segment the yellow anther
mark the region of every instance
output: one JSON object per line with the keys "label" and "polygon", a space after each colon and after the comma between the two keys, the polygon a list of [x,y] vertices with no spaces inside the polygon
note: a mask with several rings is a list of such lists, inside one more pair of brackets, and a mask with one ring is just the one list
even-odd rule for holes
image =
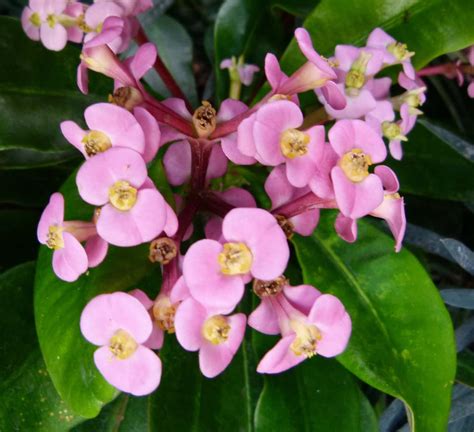
{"label": "yellow anther", "polygon": [[225,317],[221,315],[216,315],[207,319],[204,323],[202,329],[202,336],[208,341],[215,345],[217,345],[227,341],[231,327],[228,323]]}
{"label": "yellow anther", "polygon": [[135,352],[138,347],[138,345],[134,338],[128,333],[125,330],[119,329],[111,338],[109,342],[109,348],[113,355],[117,358],[122,360],[128,358]]}
{"label": "yellow anther", "polygon": [[250,249],[243,243],[232,243],[231,242],[223,244],[223,251],[218,256],[218,261],[222,273],[226,275],[234,275],[245,274],[249,272],[252,264],[253,258]]}
{"label": "yellow anther", "polygon": [[280,143],[280,147],[283,154],[286,158],[292,159],[307,154],[308,150],[308,145],[310,141],[310,136],[303,132],[296,129],[287,129],[281,134]]}
{"label": "yellow anther", "polygon": [[308,358],[310,358],[317,354],[317,345],[318,341],[322,338],[321,334],[319,330],[316,326],[309,324],[302,323],[302,322],[297,320],[293,320],[290,324],[291,328],[296,332],[296,336],[290,347],[294,354],[298,356],[303,355]]}
{"label": "yellow anther", "polygon": [[135,205],[137,198],[137,189],[130,185],[130,183],[126,181],[117,181],[114,185],[110,187],[109,192],[109,200],[112,205],[119,210],[126,211],[131,209]]}
{"label": "yellow anther", "polygon": [[169,297],[163,296],[158,299],[154,304],[152,311],[153,311],[153,316],[156,322],[161,329],[171,334],[175,332],[174,321],[176,310],[176,305],[172,304]]}
{"label": "yellow anther", "polygon": [[46,21],[49,26],[49,27],[54,28],[54,27],[56,24],[57,20],[55,15],[51,14],[47,16]]}
{"label": "yellow anther", "polygon": [[103,152],[110,148],[112,144],[108,136],[104,133],[96,130],[92,130],[84,136],[81,142],[84,144],[84,148],[88,156],[93,156],[98,153]]}
{"label": "yellow anther", "polygon": [[368,168],[372,163],[370,156],[366,154],[360,149],[354,149],[349,152],[345,153],[339,161],[339,165],[342,169],[349,180],[356,183],[363,181],[369,174]]}
{"label": "yellow anther", "polygon": [[64,229],[63,227],[55,225],[51,225],[49,228],[47,235],[46,244],[49,248],[55,250],[62,249],[64,246],[64,241],[62,233]]}
{"label": "yellow anther", "polygon": [[408,45],[398,42],[393,42],[387,46],[387,50],[399,61],[403,61],[408,59],[414,55],[416,53],[408,51],[407,46]]}
{"label": "yellow anther", "polygon": [[35,12],[30,16],[29,20],[31,24],[37,27],[40,27],[41,25],[41,19],[38,13],[36,12]]}
{"label": "yellow anther", "polygon": [[394,140],[407,141],[407,137],[403,135],[401,126],[399,124],[392,122],[384,122],[383,121],[382,126],[383,135],[390,140]]}

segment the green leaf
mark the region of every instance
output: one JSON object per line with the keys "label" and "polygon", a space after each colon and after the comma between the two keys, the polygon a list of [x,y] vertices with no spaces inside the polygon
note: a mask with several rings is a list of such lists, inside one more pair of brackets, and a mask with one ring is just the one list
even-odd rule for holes
{"label": "green leaf", "polygon": [[305,282],[313,285],[322,291],[332,293],[341,299],[352,318],[353,330],[350,343],[345,353],[338,358],[344,366],[368,384],[404,401],[407,405],[414,431],[445,431],[449,410],[451,388],[455,371],[455,358],[454,339],[451,321],[437,290],[423,268],[413,255],[405,249],[398,254],[393,253],[393,240],[380,232],[367,222],[359,221],[359,233],[357,243],[353,245],[343,242],[334,231],[334,215],[324,214],[317,230],[311,237],[302,238],[295,236],[294,243],[298,258],[302,267]]}
{"label": "green leaf", "polygon": [[[177,20],[165,15],[161,15],[161,11],[154,9],[142,16],[140,20],[150,42],[154,43],[161,58],[175,79],[177,83],[193,105],[198,103],[195,79],[192,68],[193,52],[192,40],[184,27]],[[169,89],[168,91],[156,72],[152,70],[146,75],[145,80],[157,94],[169,95]]]}
{"label": "green leaf", "polygon": [[[474,18],[474,8],[467,6],[465,0],[453,0],[449,2],[442,0],[402,0],[398,1],[388,0],[322,0],[304,22],[303,26],[311,33],[316,49],[325,56],[332,55],[336,44],[346,44],[363,45],[370,32],[376,27],[381,27],[398,40],[407,44],[409,49],[417,53],[413,58],[415,67],[420,68],[433,59],[445,53],[452,52],[474,44],[474,29],[472,25]],[[293,71],[305,61],[294,39],[283,56],[282,66],[288,73]]]}
{"label": "green leaf", "polygon": [[255,415],[256,432],[275,430],[279,430],[287,432],[298,431],[328,431],[376,432],[378,430],[374,411],[365,397],[360,390],[352,375],[334,360],[316,357],[282,374],[264,376],[265,385],[259,400]]}
{"label": "green leaf", "polygon": [[[35,314],[38,337],[48,371],[59,394],[75,413],[87,418],[97,416],[103,404],[110,402],[118,393],[105,381],[95,367],[92,356],[96,347],[85,341],[80,332],[79,323],[81,312],[90,299],[101,293],[136,288],[141,279],[154,268],[148,258],[148,248],[146,244],[135,248],[120,248],[110,247],[106,260],[98,267],[83,275],[74,283],[63,282],[55,276],[51,265],[52,251],[41,245],[38,261],[35,285]],[[75,186],[75,175],[73,174],[61,190],[65,198],[66,208],[66,219],[80,219],[87,220],[92,218],[93,208],[81,201]]]}
{"label": "green leaf", "polygon": [[474,354],[471,350],[467,350],[460,353],[458,353],[457,364],[456,380],[459,382],[474,388]]}
{"label": "green leaf", "polygon": [[83,419],[73,415],[65,403],[61,400],[48,375],[39,348],[34,328],[33,305],[33,289],[35,265],[32,261],[18,266],[0,275],[0,419],[0,431],[11,431],[64,432]]}
{"label": "green leaf", "polygon": [[[441,127],[437,126],[425,119],[418,122],[415,128],[410,132],[408,142],[403,144],[404,154],[402,161],[388,160],[387,164],[396,172],[400,182],[402,192],[434,198],[461,201],[474,202],[474,163],[467,159],[454,149],[448,140],[452,138],[453,134],[448,135],[440,132]],[[437,133],[433,133],[435,126]]]}
{"label": "green leaf", "polygon": [[[72,160],[78,158],[78,153],[63,137],[59,128],[59,122],[69,119],[82,122],[83,110],[99,98],[94,95],[84,96],[79,92],[76,82],[76,69],[79,62],[80,49],[70,44],[62,51],[58,53],[46,50],[42,45],[27,38],[22,29],[19,20],[0,16],[0,55],[4,60],[0,69],[0,154],[0,168],[26,168],[53,165],[63,161]],[[112,82],[103,80],[99,87],[104,90],[103,97],[111,90]]]}

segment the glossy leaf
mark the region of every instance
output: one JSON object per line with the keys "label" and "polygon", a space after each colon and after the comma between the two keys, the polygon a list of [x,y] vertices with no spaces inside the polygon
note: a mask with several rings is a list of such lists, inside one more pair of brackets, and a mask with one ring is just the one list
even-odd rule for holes
{"label": "glossy leaf", "polygon": [[358,377],[372,386],[403,400],[409,408],[415,431],[445,431],[450,403],[450,388],[455,374],[454,340],[450,318],[434,285],[418,261],[405,249],[399,254],[393,253],[393,240],[366,222],[359,220],[359,234],[357,243],[350,245],[338,238],[334,231],[334,217],[325,214],[313,236],[305,238],[295,237],[294,244],[303,272],[305,282],[314,285],[324,292],[329,292],[339,297],[350,313],[353,323],[353,331],[349,346],[345,353],[339,357],[340,362]]}
{"label": "glossy leaf", "polygon": [[444,245],[457,264],[472,275],[474,275],[474,252],[458,240],[446,238],[442,240],[443,245]]}
{"label": "glossy leaf", "polygon": [[440,291],[440,293],[445,303],[451,306],[466,309],[474,309],[474,289],[456,288],[447,288]]}
{"label": "glossy leaf", "polygon": [[[84,96],[79,92],[75,80],[80,51],[78,47],[70,45],[64,50],[58,53],[46,50],[40,43],[29,40],[23,32],[19,20],[0,16],[0,55],[4,60],[0,69],[0,143],[0,168],[26,168],[56,164],[60,162],[77,158],[79,153],[63,138],[59,128],[59,122],[67,119],[82,121],[83,109],[100,98],[95,95]],[[104,99],[111,88],[110,81],[106,86],[102,80],[99,86],[104,92],[100,97]]]}
{"label": "glossy leaf", "polygon": [[[61,396],[76,414],[89,418],[96,416],[104,403],[108,403],[117,395],[117,391],[107,384],[95,367],[92,358],[95,347],[84,340],[80,332],[79,319],[82,311],[89,300],[100,293],[132,289],[153,267],[148,258],[147,244],[136,248],[110,248],[107,258],[98,268],[92,269],[73,283],[64,282],[57,278],[52,270],[51,263],[52,252],[44,246],[41,246],[38,260],[35,287],[35,310],[36,326],[42,352],[49,372],[56,388]],[[66,219],[91,219],[93,209],[82,202],[77,192],[73,175],[61,189],[65,197],[66,207]]]}
{"label": "glossy leaf", "polygon": [[474,388],[474,352],[467,350],[458,354],[458,358],[456,378],[457,381]]}
{"label": "glossy leaf", "polygon": [[402,161],[396,161],[392,159],[387,159],[387,164],[395,170],[400,181],[402,192],[442,199],[474,202],[474,164],[456,151],[444,140],[446,136],[439,134],[434,134],[430,123],[426,121],[418,124],[410,133],[408,142],[404,144],[404,155]]}
{"label": "glossy leaf", "polygon": [[73,414],[57,393],[50,379],[40,352],[33,324],[33,289],[35,265],[32,261],[18,266],[0,275],[0,431],[11,431],[65,432],[72,426],[83,420]]}

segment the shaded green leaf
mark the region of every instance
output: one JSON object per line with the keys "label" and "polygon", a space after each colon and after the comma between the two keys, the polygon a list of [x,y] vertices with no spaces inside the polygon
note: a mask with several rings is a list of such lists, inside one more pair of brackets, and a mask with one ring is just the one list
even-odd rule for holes
{"label": "shaded green leaf", "polygon": [[372,386],[403,400],[409,408],[415,431],[445,431],[450,403],[450,391],[455,371],[454,341],[451,321],[437,290],[418,261],[405,249],[399,254],[393,253],[393,240],[366,222],[360,221],[358,242],[353,245],[347,244],[336,235],[333,227],[334,217],[326,214],[322,219],[317,230],[311,237],[303,238],[295,236],[294,243],[303,272],[305,282],[314,285],[324,292],[329,292],[339,297],[351,315],[353,326],[351,341],[345,353],[339,357],[340,362],[358,377]]}
{"label": "shaded green leaf", "polygon": [[457,362],[457,366],[456,379],[459,382],[474,388],[474,354],[471,350],[467,350],[458,354]]}

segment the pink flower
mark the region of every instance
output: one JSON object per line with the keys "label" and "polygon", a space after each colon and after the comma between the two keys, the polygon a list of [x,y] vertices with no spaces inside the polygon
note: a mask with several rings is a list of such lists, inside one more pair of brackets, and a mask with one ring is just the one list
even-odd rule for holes
{"label": "pink flower", "polygon": [[[262,359],[257,368],[258,373],[280,373],[318,354],[324,357],[334,357],[345,351],[351,332],[351,320],[341,302],[335,296],[328,294],[318,295],[317,291],[313,294],[316,298],[308,313],[304,313],[290,303],[286,296],[287,289],[284,294],[269,297],[265,307],[266,312],[261,305],[257,315],[253,317],[251,325],[267,332],[274,332],[275,328],[270,327],[262,320],[274,321],[276,315],[282,338]],[[294,287],[305,295],[310,287],[306,286]],[[270,313],[269,307],[273,309]],[[306,301],[303,306],[307,306]]]}
{"label": "pink flower", "polygon": [[385,65],[401,64],[406,75],[411,79],[415,79],[415,71],[410,58],[416,53],[408,51],[406,44],[403,44],[397,41],[380,28],[375,28],[370,34],[367,41],[367,47],[379,49],[383,52],[383,61]]}
{"label": "pink flower", "polygon": [[239,78],[240,82],[246,86],[250,86],[253,80],[253,75],[261,69],[257,66],[252,64],[243,64],[243,57],[240,57],[238,60],[234,57],[225,59],[220,63],[220,69],[229,69],[231,76],[236,73]]}
{"label": "pink flower", "polygon": [[332,168],[331,173],[336,201],[340,210],[344,215],[354,219],[361,217],[369,213],[382,203],[384,195],[382,180],[375,174],[369,173],[369,168],[372,164],[382,162],[386,157],[387,152],[383,141],[373,129],[361,120],[339,120],[329,131],[329,140],[332,147],[339,157],[337,165]]}
{"label": "pink flower", "polygon": [[303,115],[297,104],[286,100],[279,100],[264,105],[254,114],[239,125],[237,142],[239,150],[247,156],[254,157],[261,163],[268,166],[277,166],[284,163],[286,167],[286,174],[290,183],[297,187],[303,187],[308,184],[318,162],[321,157],[324,143],[324,126],[315,126],[305,131],[297,130],[303,123]]}
{"label": "pink flower", "polygon": [[145,162],[139,153],[129,149],[117,147],[96,155],[85,162],[79,170],[76,179],[80,196],[88,203],[97,206],[102,206],[97,223],[97,231],[102,238],[113,245],[122,246],[132,246],[152,240],[162,232],[167,223],[169,208],[161,195],[147,180],[147,170]]}
{"label": "pink flower", "polygon": [[60,51],[65,47],[68,38],[68,34],[65,26],[71,18],[63,14],[68,4],[66,0],[30,0],[29,7],[25,7],[22,13],[21,20],[23,29],[29,38],[36,41],[40,40],[47,49],[55,51]]}
{"label": "pink flower", "polygon": [[64,12],[64,14],[72,19],[76,24],[65,28],[67,31],[68,41],[78,43],[82,43],[84,35],[84,31],[79,24],[80,21],[83,17],[85,9],[85,5],[79,2],[72,1],[67,3],[68,4]]}
{"label": "pink flower", "polygon": [[241,299],[244,291],[244,285],[253,277],[265,280],[274,279],[283,273],[289,258],[289,250],[286,237],[276,220],[271,214],[262,209],[244,208],[238,208],[230,211],[223,220],[222,231],[224,244],[214,240],[205,239],[197,242],[192,245],[185,256],[183,264],[183,273],[186,283],[193,298],[206,307],[218,309],[220,313],[229,313]]}
{"label": "pink flower", "polygon": [[160,131],[156,120],[142,107],[134,107],[134,115],[125,109],[113,104],[99,103],[90,106],[85,110],[84,115],[89,130],[85,131],[72,121],[65,121],[61,123],[61,130],[66,139],[82,153],[87,159],[112,147],[122,147],[134,150],[143,155],[146,162],[151,161],[157,153],[160,136]]}
{"label": "pink flower", "polygon": [[152,322],[146,309],[137,299],[130,295],[122,292],[117,292],[112,294],[102,294],[92,299],[86,306],[81,315],[80,326],[83,336],[91,343],[100,347],[94,352],[94,362],[99,371],[109,383],[121,391],[135,395],[140,396],[152,393],[160,383],[162,367],[159,357],[144,344],[152,332]]}
{"label": "pink flower", "polygon": [[70,282],[77,280],[80,275],[88,270],[88,257],[81,243],[82,242],[96,236],[96,229],[93,223],[80,221],[64,221],[64,197],[59,193],[54,193],[51,197],[49,203],[44,210],[40,219],[37,230],[37,237],[40,243],[46,245],[53,250],[53,269],[56,275],[63,280]]}
{"label": "pink flower", "polygon": [[[398,194],[399,186],[398,180],[394,172],[388,167],[382,165],[375,168],[375,174],[381,179],[384,189],[384,199],[380,205],[369,213],[372,216],[383,219],[386,221],[390,229],[395,240],[395,251],[399,252],[401,247],[406,228],[406,219],[404,207],[404,199]],[[337,218],[335,224],[336,231],[344,240],[353,243],[357,238],[357,220],[346,216],[340,213]]]}
{"label": "pink flower", "polygon": [[[272,203],[272,210],[274,210],[310,192],[309,187],[297,188],[290,184],[286,176],[284,166],[282,165],[274,168],[267,178],[264,186],[266,192],[270,198]],[[294,231],[299,234],[305,236],[311,235],[319,221],[320,212],[319,209],[313,209],[289,218],[289,221],[293,226]],[[274,213],[278,214],[278,210]]]}
{"label": "pink flower", "polygon": [[181,303],[177,309],[175,319],[176,337],[183,348],[189,351],[199,351],[199,363],[201,372],[208,378],[212,378],[220,374],[229,365],[242,342],[245,333],[246,319],[245,315],[241,313],[228,316],[213,313],[193,299],[189,298]]}
{"label": "pink flower", "polygon": [[415,124],[417,116],[424,113],[419,108],[426,100],[426,87],[421,79],[417,78],[413,80],[409,78],[401,71],[398,77],[398,82],[401,87],[407,90],[407,91],[400,95],[391,99],[395,109],[401,110],[401,107],[406,104],[408,107],[408,113],[410,117],[409,124]]}

